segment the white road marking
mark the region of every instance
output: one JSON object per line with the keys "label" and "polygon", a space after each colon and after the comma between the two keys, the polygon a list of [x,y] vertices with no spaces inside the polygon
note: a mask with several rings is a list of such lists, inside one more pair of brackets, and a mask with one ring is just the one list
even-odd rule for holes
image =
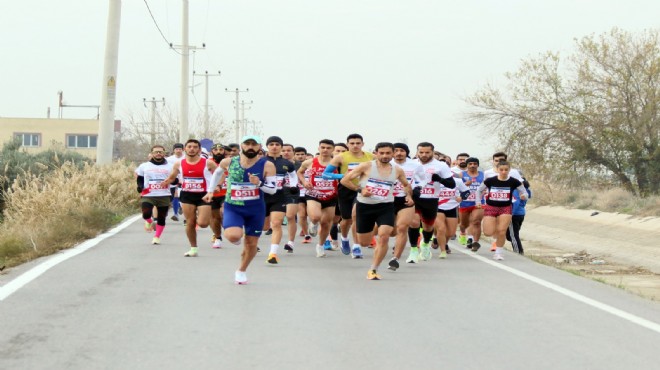
{"label": "white road marking", "polygon": [[451,250],[456,250],[464,254],[497,268],[505,271],[564,295],[575,300],[583,303],[638,325],[656,332],[660,334],[660,324],[651,321],[632,314],[604,303],[585,296],[566,288],[508,266],[504,264],[482,256],[467,250],[461,245],[452,243],[456,247]]}
{"label": "white road marking", "polygon": [[51,268],[66,260],[84,252],[92,248],[105,239],[116,234],[127,227],[138,219],[143,216],[137,215],[126,220],[116,227],[100,235],[93,239],[88,240],[80,244],[73,248],[65,250],[49,258],[42,263],[25,272],[5,285],[0,288],[0,302],[9,296],[44,273]]}

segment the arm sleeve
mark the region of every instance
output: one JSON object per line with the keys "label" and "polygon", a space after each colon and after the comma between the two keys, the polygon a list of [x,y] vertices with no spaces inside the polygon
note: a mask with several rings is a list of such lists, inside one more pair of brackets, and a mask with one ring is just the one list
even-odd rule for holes
{"label": "arm sleeve", "polygon": [[219,183],[225,171],[225,170],[218,166],[211,177],[209,181],[207,181],[207,187],[206,191],[209,192],[213,192]]}
{"label": "arm sleeve", "polygon": [[332,179],[340,180],[342,179],[344,175],[342,174],[337,174],[333,172],[338,168],[336,166],[329,164],[325,169],[322,175],[323,179],[328,180],[334,180]]}
{"label": "arm sleeve", "polygon": [[487,188],[487,187],[484,182],[482,182],[476,191],[475,198],[478,201],[476,202],[480,202],[480,200],[483,196],[483,194]]}
{"label": "arm sleeve", "polygon": [[261,186],[260,185],[260,190],[267,194],[275,194],[277,190],[276,187],[277,176],[266,176],[265,180]]}
{"label": "arm sleeve", "polygon": [[291,171],[293,172],[288,172],[289,180],[289,187],[293,187],[291,188],[297,187],[298,183],[298,179],[296,171]]}
{"label": "arm sleeve", "polygon": [[137,189],[138,193],[141,193],[144,187],[144,176],[139,175],[136,177],[137,185]]}
{"label": "arm sleeve", "polygon": [[518,192],[520,197],[525,196],[526,198],[528,197],[528,193],[524,186],[522,184],[515,189],[519,191]]}

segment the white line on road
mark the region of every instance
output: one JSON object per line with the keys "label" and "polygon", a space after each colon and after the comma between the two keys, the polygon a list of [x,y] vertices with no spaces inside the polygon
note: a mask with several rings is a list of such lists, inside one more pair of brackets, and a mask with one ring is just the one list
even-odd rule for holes
{"label": "white line on road", "polygon": [[542,279],[495,261],[489,259],[466,250],[459,245],[455,244],[456,248],[452,249],[479,260],[492,266],[505,271],[542,286],[564,295],[575,300],[586,304],[603,311],[631,322],[638,325],[656,332],[660,334],[660,324],[653,322],[619,309],[580,294],[571,290]]}
{"label": "white line on road", "polygon": [[95,238],[86,241],[73,248],[67,250],[52,257],[40,264],[27,271],[0,288],[0,301],[2,301],[13,293],[38,277],[51,268],[68,259],[86,251],[95,246],[105,239],[116,234],[137,220],[142,215],[137,215],[126,220],[116,227],[107,232],[100,235]]}

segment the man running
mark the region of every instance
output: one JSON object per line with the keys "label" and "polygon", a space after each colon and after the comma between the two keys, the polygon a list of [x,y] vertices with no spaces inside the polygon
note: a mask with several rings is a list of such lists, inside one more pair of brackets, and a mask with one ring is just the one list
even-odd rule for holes
{"label": "man running", "polygon": [[483,215],[483,208],[476,208],[476,203],[484,204],[484,199],[476,199],[476,191],[484,180],[484,173],[478,169],[480,164],[478,158],[470,157],[466,161],[467,170],[462,172],[462,176],[463,182],[470,188],[470,194],[467,199],[463,200],[459,205],[460,223],[460,234],[458,238],[459,244],[464,245],[469,248],[474,252],[477,252],[481,246],[479,242],[482,231],[481,226]]}
{"label": "man running", "polygon": [[[174,222],[179,220],[178,216],[180,211],[179,189],[180,190],[178,185],[170,185],[170,189],[172,200],[173,214],[171,218]],[[184,146],[182,143],[175,143],[173,146],[173,154],[165,159],[172,165],[178,162],[185,157],[183,152]]]}
{"label": "man running", "polygon": [[[341,181],[343,186],[357,192],[356,215],[356,228],[358,240],[361,246],[368,247],[373,237],[375,224],[378,236],[371,267],[367,274],[367,280],[380,280],[381,276],[376,272],[387,252],[389,238],[394,228],[394,202],[393,189],[396,182],[400,182],[405,190],[408,201],[411,201],[411,189],[403,169],[391,163],[394,150],[393,143],[381,142],[375,146],[376,160],[362,163],[343,177]],[[353,181],[357,179],[357,185]]]}
{"label": "man running", "polygon": [[[283,248],[289,253],[293,253],[294,242],[297,230],[297,224],[296,219],[299,207],[299,189],[298,185],[292,186],[288,176],[284,178],[283,190],[286,198],[286,208],[285,217],[289,239]],[[291,161],[294,165],[294,171],[300,167],[301,162],[296,162],[295,157],[293,144],[284,143],[282,147],[281,154],[282,158]]]}
{"label": "man running", "polygon": [[[226,239],[233,244],[238,245],[245,233],[244,244],[239,267],[235,274],[235,283],[243,285],[248,283],[246,271],[257,252],[257,244],[262,230],[265,217],[265,207],[264,194],[275,194],[275,166],[265,158],[259,158],[257,154],[261,148],[261,139],[257,136],[250,135],[242,137],[241,146],[242,152],[238,156],[223,159],[220,163],[219,170],[214,173],[209,186],[212,190],[218,183],[225,182],[226,177],[227,191],[225,200],[223,224]],[[213,195],[211,191],[205,195],[205,199],[210,201]]]}
{"label": "man running", "polygon": [[[420,245],[420,260],[427,261],[432,258],[430,244],[434,229],[435,222],[438,210],[438,201],[440,194],[440,184],[444,185],[447,189],[452,189],[456,187],[451,171],[445,162],[435,159],[434,154],[434,145],[429,142],[420,142],[417,147],[417,159],[421,165],[415,174],[415,188],[413,192],[413,198],[415,202],[415,208],[416,212],[420,217],[422,225],[422,242]],[[411,247],[411,255],[414,250]]]}
{"label": "man running", "polygon": [[[213,233],[212,242],[212,248],[218,249],[222,247],[222,225],[223,205],[226,193],[226,184],[223,183],[218,185],[214,191],[213,197],[211,203],[211,217],[210,226]],[[212,155],[211,160],[218,165],[226,156],[225,147],[219,143],[215,143],[210,150]]]}
{"label": "man running", "polygon": [[173,164],[164,159],[165,149],[162,145],[156,145],[151,148],[151,159],[147,162],[142,163],[135,171],[137,178],[137,187],[138,191],[141,195],[141,206],[143,218],[145,221],[145,229],[148,233],[153,231],[153,210],[155,206],[157,210],[157,216],[155,228],[155,234],[152,240],[152,244],[160,244],[160,238],[164,230],[171,197],[170,189],[161,185],[163,181],[168,177],[172,170]]}
{"label": "man running", "polygon": [[307,213],[314,227],[318,226],[318,242],[316,246],[316,256],[320,258],[326,256],[324,245],[330,231],[335,212],[337,192],[337,180],[327,180],[323,178],[323,174],[327,166],[332,160],[332,154],[334,147],[334,142],[328,139],[324,139],[319,142],[319,156],[305,161],[301,165],[297,172],[299,180],[303,185],[305,189],[307,208]]}
{"label": "man running", "polygon": [[[298,223],[301,229],[300,235],[303,239],[302,243],[306,244],[311,242],[312,237],[309,234],[307,218],[306,204],[305,193],[305,189],[299,180],[298,185],[299,192],[298,203],[297,223]],[[294,164],[297,171],[302,163],[307,160],[306,156],[307,152],[304,147],[294,147]],[[304,176],[308,180],[307,175]]]}
{"label": "man running", "polygon": [[[294,163],[281,157],[281,152],[284,140],[277,136],[272,136],[267,139],[266,144],[268,151],[265,157],[267,160],[274,164],[277,178],[276,185],[276,192],[273,194],[266,194],[265,198],[266,204],[266,217],[270,222],[270,227],[272,231],[270,251],[267,260],[268,264],[279,264],[279,259],[277,255],[282,236],[282,223],[285,215],[288,198],[283,189],[287,177],[290,186],[297,186],[297,178]],[[285,249],[289,253],[293,252],[293,246],[286,244]]]}
{"label": "man running", "polygon": [[[357,240],[357,235],[354,227],[351,229],[353,216],[355,209],[354,205],[357,194],[357,192],[340,184],[338,188],[338,204],[342,220],[340,224],[341,232],[341,244],[342,252],[346,255],[352,252],[353,258],[359,259],[363,258],[361,247]],[[354,169],[361,163],[368,162],[374,159],[372,153],[361,151],[364,144],[363,137],[358,134],[352,134],[347,137],[347,143],[349,150],[333,158],[331,162],[325,169],[324,176],[325,180],[340,179]],[[348,235],[349,230],[352,230],[354,241],[353,247],[351,250]],[[353,181],[354,188],[358,186],[358,181],[356,177]],[[338,167],[340,174],[333,173]]]}
{"label": "man running", "polygon": [[162,182],[162,186],[171,185],[180,173],[183,179],[181,187],[180,196],[184,215],[187,221],[186,226],[186,232],[190,245],[190,250],[183,255],[187,257],[198,257],[197,235],[196,226],[204,228],[209,225],[211,214],[211,203],[202,199],[208,190],[208,186],[212,174],[216,168],[216,164],[212,161],[201,157],[201,145],[199,141],[195,139],[189,139],[185,145],[185,157],[180,162],[174,163],[170,176]]}
{"label": "man running", "polygon": [[[389,269],[395,271],[400,267],[398,261],[401,257],[408,239],[407,230],[411,227],[416,227],[413,223],[413,217],[415,214],[414,203],[412,199],[408,196],[402,183],[397,181],[393,189],[394,201],[394,209],[396,224],[396,233],[395,246],[393,256],[389,263]],[[410,151],[408,145],[404,143],[395,143],[394,146],[393,164],[403,170],[408,182],[412,184],[415,171],[420,166],[419,162],[409,158]]]}

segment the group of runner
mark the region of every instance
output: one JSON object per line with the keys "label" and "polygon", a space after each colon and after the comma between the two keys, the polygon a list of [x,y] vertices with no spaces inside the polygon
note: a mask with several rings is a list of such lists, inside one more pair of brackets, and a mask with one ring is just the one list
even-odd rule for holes
{"label": "group of runner", "polygon": [[[432,143],[420,142],[413,157],[407,143],[379,142],[371,153],[363,150],[364,140],[360,134],[350,134],[344,143],[336,143],[328,138],[319,141],[316,155],[311,155],[303,148],[287,144],[278,136],[270,136],[264,144],[259,136],[244,136],[240,144],[231,146],[214,144],[206,159],[199,141],[192,139],[183,144],[175,144],[172,156],[165,158],[165,147],[158,145],[151,148],[150,159],[136,169],[138,190],[141,195],[141,207],[146,230],[155,233],[151,243],[159,245],[171,201],[175,210],[172,220],[177,220],[177,201],[181,203],[190,248],[184,255],[189,258],[198,256],[197,228],[212,227],[214,248],[221,248],[223,239],[235,245],[243,244],[240,265],[234,276],[237,284],[247,284],[247,268],[259,250],[257,243],[261,234],[269,234],[271,239],[267,263],[277,265],[284,224],[288,229],[288,241],[283,245],[286,253],[293,253],[299,224],[304,244],[317,237],[316,257],[326,257],[326,250],[340,250],[356,259],[363,258],[362,248],[374,246],[373,260],[366,277],[371,280],[381,280],[378,269],[390,248],[389,238],[396,238],[388,269],[396,271],[407,243],[411,245],[407,263],[416,263],[432,259],[432,248],[439,248],[438,258],[445,259],[450,251],[447,240],[454,237],[459,226],[458,242],[475,252],[479,250],[481,233],[495,238],[493,259],[503,260],[503,248],[510,225],[517,225],[518,231],[522,220],[512,224],[512,203],[524,204],[528,197],[528,184],[506,160],[506,153],[493,154],[493,169],[485,172],[479,171],[479,160],[464,153],[458,154],[454,168],[450,157],[436,151]],[[523,252],[516,230],[510,233],[514,250]]]}

